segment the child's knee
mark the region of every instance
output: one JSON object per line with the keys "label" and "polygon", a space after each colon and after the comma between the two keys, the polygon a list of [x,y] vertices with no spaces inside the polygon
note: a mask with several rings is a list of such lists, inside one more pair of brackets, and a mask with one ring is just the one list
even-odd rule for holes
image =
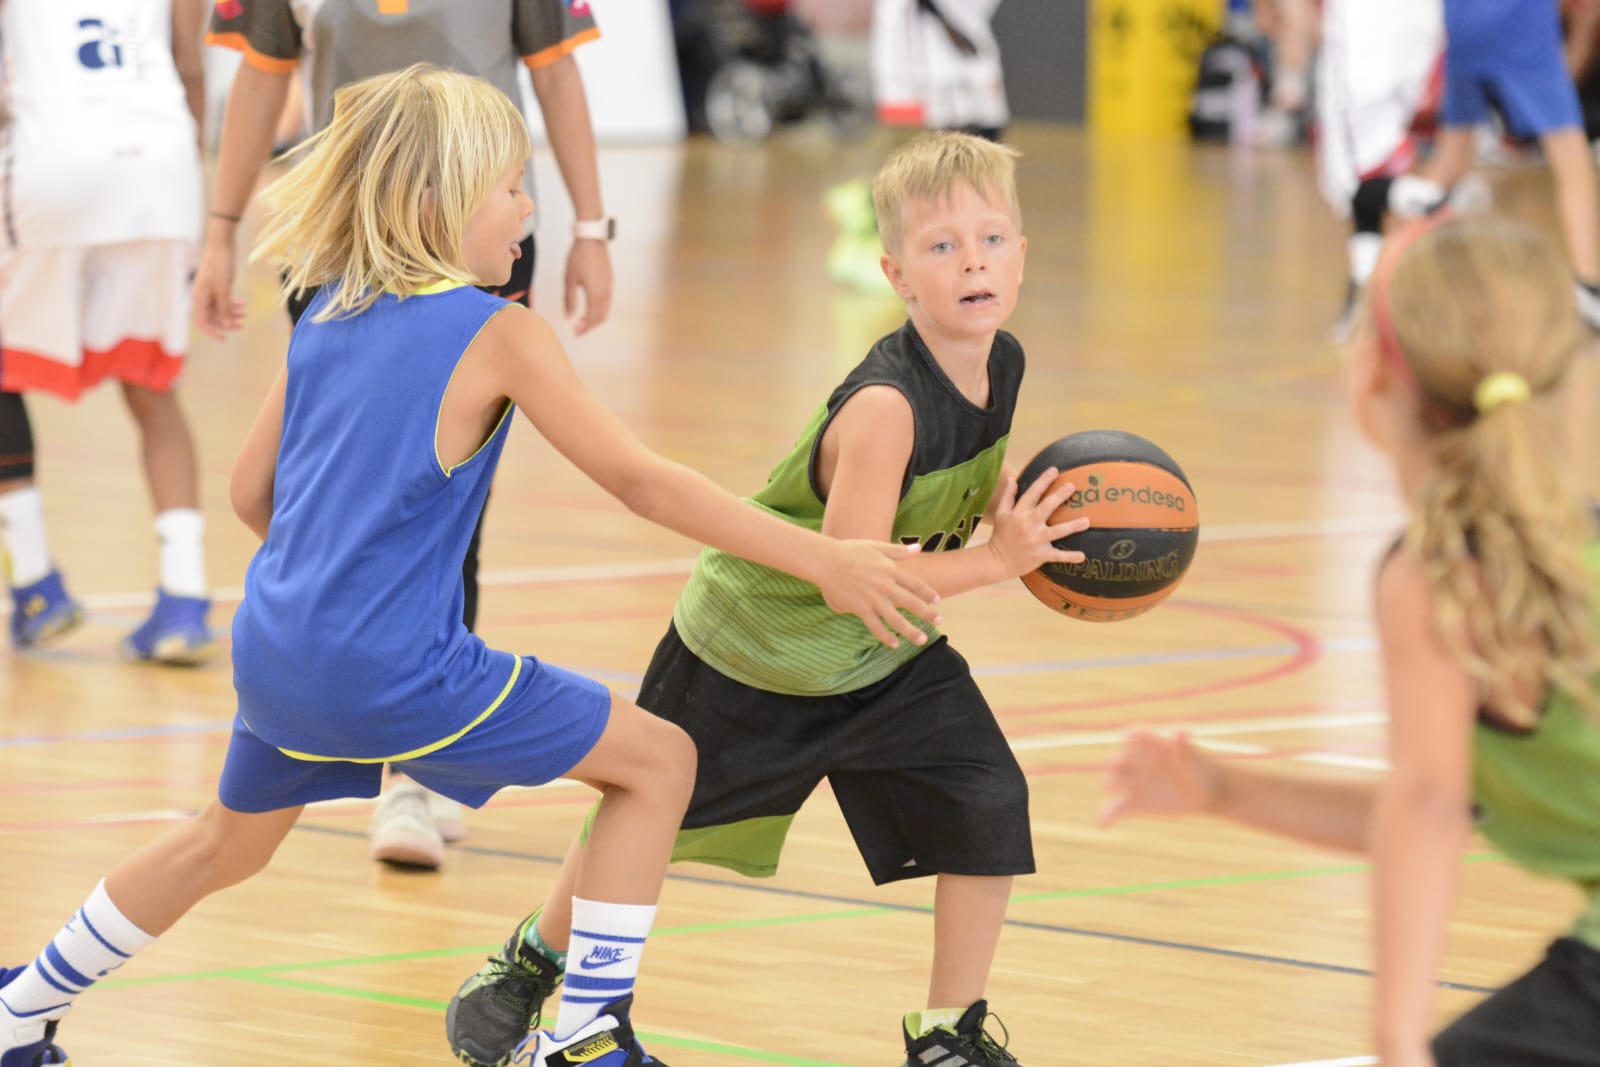
{"label": "child's knee", "polygon": [[259,817],[232,812],[213,802],[190,823],[186,851],[188,861],[203,874],[204,880],[215,890],[244,881],[263,870],[270,861],[283,837],[252,825]]}

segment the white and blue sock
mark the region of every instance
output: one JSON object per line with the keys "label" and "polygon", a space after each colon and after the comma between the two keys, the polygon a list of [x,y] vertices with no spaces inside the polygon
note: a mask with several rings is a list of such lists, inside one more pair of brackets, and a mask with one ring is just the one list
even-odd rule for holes
{"label": "white and blue sock", "polygon": [[640,956],[657,910],[655,906],[603,903],[573,897],[571,942],[568,950],[566,975],[554,1034],[557,1040],[564,1040],[597,1018],[605,1006],[632,993],[638,972]]}
{"label": "white and blue sock", "polygon": [[64,1012],[78,995],[120,966],[135,953],[155,940],[127,919],[109,898],[103,881],[39,956],[0,989],[0,1008],[16,1018],[56,1018]]}

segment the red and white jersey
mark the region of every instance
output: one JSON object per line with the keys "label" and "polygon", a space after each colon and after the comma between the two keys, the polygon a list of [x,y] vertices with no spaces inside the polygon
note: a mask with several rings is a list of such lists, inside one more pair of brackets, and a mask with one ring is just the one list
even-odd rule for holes
{"label": "red and white jersey", "polygon": [[172,57],[172,0],[6,0],[0,7],[0,73],[9,120],[0,136],[6,166],[0,169],[0,245],[22,249],[122,243],[150,239],[198,240],[202,197],[197,131]]}
{"label": "red and white jersey", "polygon": [[1320,137],[1318,145],[1319,178],[1324,195],[1339,213],[1349,213],[1350,201],[1362,179],[1402,173],[1415,161],[1418,149],[1416,126],[1438,107],[1442,83],[1442,60],[1445,41],[1442,0],[1323,0],[1321,20],[1322,46],[1318,69],[1317,103]]}
{"label": "red and white jersey", "polygon": [[1010,116],[1002,75],[1000,52],[990,21],[1001,0],[937,0],[932,12],[915,0],[874,0],[872,38],[874,91],[880,120],[888,125],[951,129],[982,127],[1002,129],[1008,125]]}

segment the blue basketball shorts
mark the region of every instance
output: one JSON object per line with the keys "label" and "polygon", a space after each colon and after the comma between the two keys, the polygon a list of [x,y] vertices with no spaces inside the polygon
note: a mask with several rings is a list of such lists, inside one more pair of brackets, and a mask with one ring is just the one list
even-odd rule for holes
{"label": "blue basketball shorts", "polygon": [[[429,754],[392,765],[424,786],[476,809],[500,789],[510,785],[537,786],[565,775],[594,748],[609,721],[611,695],[603,684],[527,656],[517,683],[494,713],[454,742]],[[383,763],[297,759],[260,739],[242,718],[236,716],[219,786],[219,800],[230,810],[256,814],[340,797],[375,797],[380,792]]]}
{"label": "blue basketball shorts", "polygon": [[1569,127],[1584,127],[1577,91],[1565,65],[1559,7],[1557,0],[1446,0],[1445,86],[1441,117],[1445,127],[1471,126],[1488,120],[1492,108],[1500,111],[1514,134],[1535,137]]}

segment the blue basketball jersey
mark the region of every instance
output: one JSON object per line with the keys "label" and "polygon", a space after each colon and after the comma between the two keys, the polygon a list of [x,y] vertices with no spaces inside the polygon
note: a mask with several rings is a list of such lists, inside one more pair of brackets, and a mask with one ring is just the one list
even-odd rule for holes
{"label": "blue basketball jersey", "polygon": [[511,654],[491,650],[463,625],[462,561],[509,430],[511,404],[478,452],[453,468],[444,467],[435,448],[442,397],[465,350],[506,301],[469,286],[402,298],[387,293],[358,316],[314,322],[328,295],[319,294],[291,337],[282,439],[278,451],[269,534],[248,568],[243,601],[233,621],[233,664],[240,715],[259,738],[295,756],[377,761],[412,756],[440,747],[488,715],[511,688],[522,662]]}

